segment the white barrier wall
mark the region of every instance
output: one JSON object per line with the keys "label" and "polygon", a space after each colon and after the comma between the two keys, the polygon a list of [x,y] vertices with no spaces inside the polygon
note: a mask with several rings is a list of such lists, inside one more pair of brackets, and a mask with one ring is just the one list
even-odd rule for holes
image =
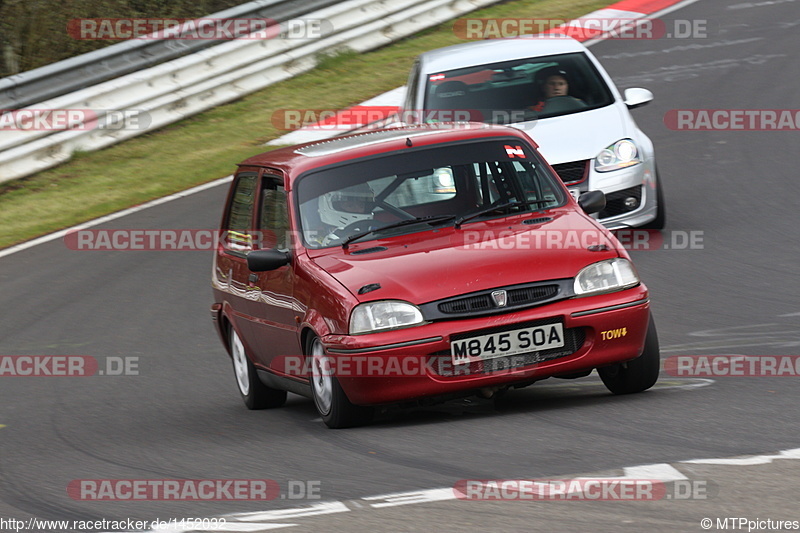
{"label": "white barrier wall", "polygon": [[115,130],[94,128],[59,131],[0,131],[0,182],[27,176],[67,161],[75,150],[90,151],[109,146],[239,98],[275,83],[307,71],[316,66],[318,54],[347,49],[361,52],[376,48],[498,1],[494,0],[349,0],[303,16],[304,19],[319,19],[328,21],[323,27],[327,32],[316,38],[250,40],[244,39],[227,42],[175,60],[31,106],[27,109],[92,109],[102,118],[107,110],[145,112],[151,121],[147,127]]}

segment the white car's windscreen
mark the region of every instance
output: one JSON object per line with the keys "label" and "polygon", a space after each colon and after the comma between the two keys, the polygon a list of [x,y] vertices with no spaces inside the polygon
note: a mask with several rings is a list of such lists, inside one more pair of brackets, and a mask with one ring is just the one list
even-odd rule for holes
{"label": "white car's windscreen", "polygon": [[613,102],[612,93],[585,53],[572,53],[522,59],[486,64],[427,74],[423,117],[426,122],[451,121],[468,121],[493,123],[514,123],[574,113],[606,106]]}

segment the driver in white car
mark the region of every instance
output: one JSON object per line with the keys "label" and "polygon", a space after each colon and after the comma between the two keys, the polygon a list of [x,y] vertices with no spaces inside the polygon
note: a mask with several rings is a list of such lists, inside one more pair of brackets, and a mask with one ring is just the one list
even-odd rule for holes
{"label": "driver in white car", "polygon": [[557,67],[547,67],[536,74],[536,83],[538,92],[540,99],[528,109],[539,112],[561,111],[563,109],[555,109],[556,106],[561,107],[566,105],[578,108],[586,107],[585,103],[581,100],[573,97],[569,95],[569,79],[567,73],[563,70]]}

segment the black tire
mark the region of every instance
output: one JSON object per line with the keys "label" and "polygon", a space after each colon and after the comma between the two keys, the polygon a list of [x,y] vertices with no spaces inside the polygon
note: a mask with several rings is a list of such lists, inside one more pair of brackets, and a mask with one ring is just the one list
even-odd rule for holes
{"label": "black tire", "polygon": [[602,368],[598,368],[598,372],[603,382],[610,392],[618,395],[636,393],[649,389],[656,383],[660,370],[660,352],[657,333],[654,321],[651,314],[649,321],[643,353],[637,358],[630,361]]}
{"label": "black tire", "polygon": [[236,331],[231,326],[230,331],[230,344],[233,367],[238,389],[247,408],[253,410],[280,407],[287,401],[287,391],[275,389],[266,386],[258,377],[256,370],[249,357]]}
{"label": "black tire", "polygon": [[330,365],[325,365],[324,361],[327,356],[321,342],[317,336],[312,334],[306,341],[306,354],[310,359],[311,375],[309,376],[315,406],[323,421],[328,427],[333,429],[353,427],[365,424],[371,421],[374,416],[374,408],[354,405],[348,399],[335,375],[331,371]]}
{"label": "black tire", "polygon": [[663,185],[656,171],[656,202],[657,206],[656,217],[650,222],[643,226],[644,229],[661,230],[665,228],[666,218],[666,209],[664,196]]}

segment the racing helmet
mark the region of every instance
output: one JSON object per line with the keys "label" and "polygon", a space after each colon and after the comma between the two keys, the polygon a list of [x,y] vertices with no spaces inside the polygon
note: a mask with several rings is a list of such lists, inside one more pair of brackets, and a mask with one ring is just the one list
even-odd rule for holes
{"label": "racing helmet", "polygon": [[365,183],[356,185],[324,194],[319,199],[319,212],[321,221],[328,225],[341,228],[358,221],[373,219],[373,211],[375,207],[375,196],[373,190]]}

